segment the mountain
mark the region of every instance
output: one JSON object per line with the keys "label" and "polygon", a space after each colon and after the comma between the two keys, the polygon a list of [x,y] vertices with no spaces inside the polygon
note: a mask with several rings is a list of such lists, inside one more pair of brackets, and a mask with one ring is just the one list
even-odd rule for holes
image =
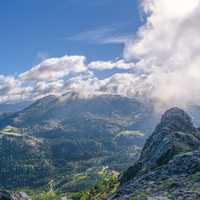
{"label": "mountain", "polygon": [[0,167],[0,187],[6,189],[13,189],[26,187],[33,188],[39,188],[48,187],[49,183],[53,183],[55,189],[58,188],[65,192],[76,192],[94,185],[101,177],[101,172],[103,168],[108,166],[111,170],[121,171],[128,167],[131,163],[137,159],[145,140],[145,137],[152,128],[155,122],[153,111],[151,107],[135,99],[116,95],[107,95],[95,96],[88,98],[82,98],[76,93],[68,93],[60,97],[54,96],[48,96],[41,99],[24,109],[15,113],[4,114],[0,115]]}
{"label": "mountain", "polygon": [[0,113],[12,113],[17,112],[24,109],[29,106],[34,102],[31,101],[25,101],[21,102],[7,103],[0,103]]}
{"label": "mountain", "polygon": [[190,115],[192,117],[193,123],[196,125],[194,126],[200,127],[200,106],[196,105],[192,105],[194,106],[188,106],[187,111]]}
{"label": "mountain", "polygon": [[[149,121],[149,114],[153,114],[151,108],[136,100],[132,98],[124,97],[117,95],[109,95],[95,96],[91,98],[84,99],[79,97],[77,93],[70,93],[60,97],[52,96],[48,96],[44,98],[37,101],[27,108],[8,117],[1,120],[0,126],[11,125],[18,127],[33,127],[39,124],[39,125],[48,124],[51,128],[55,128],[56,125],[63,126],[63,123],[70,124],[70,128],[72,126],[76,127],[80,124],[80,120],[88,124],[93,124],[97,123],[106,124],[103,128],[109,131],[116,131],[112,129],[112,125],[118,127],[118,129],[121,129],[129,127],[132,129],[142,128],[147,130],[147,126],[151,120],[151,117]],[[92,128],[92,125],[91,125],[87,128]]]}
{"label": "mountain", "polygon": [[3,200],[31,200],[30,198],[26,193],[22,192],[14,192],[4,191],[0,191],[0,199]]}
{"label": "mountain", "polygon": [[141,153],[140,157],[136,163],[126,171],[124,173],[121,179],[121,185],[118,191],[111,197],[108,199],[117,200],[125,200],[132,199],[130,200],[155,199],[181,199],[179,200],[188,199],[200,199],[200,192],[199,188],[200,184],[200,140],[200,133],[199,129],[195,128],[190,117],[182,110],[178,108],[172,108],[163,115],[160,122],[153,133],[146,142]]}

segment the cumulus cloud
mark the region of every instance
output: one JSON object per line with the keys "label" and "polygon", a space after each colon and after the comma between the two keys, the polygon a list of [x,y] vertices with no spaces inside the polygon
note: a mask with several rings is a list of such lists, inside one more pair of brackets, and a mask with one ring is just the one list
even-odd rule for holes
{"label": "cumulus cloud", "polygon": [[126,60],[121,59],[120,60],[114,61],[95,61],[88,64],[88,68],[94,70],[100,70],[100,71],[104,70],[108,70],[116,68],[119,69],[129,69],[134,68],[135,64],[134,63],[126,62],[124,61]]}
{"label": "cumulus cloud", "polygon": [[21,87],[20,81],[13,76],[8,76],[0,75],[0,102],[10,101],[14,101],[23,99],[28,98],[27,95],[32,93],[32,89],[30,86],[24,87],[26,88]]}
{"label": "cumulus cloud", "polygon": [[199,24],[200,12],[200,0],[175,0],[171,1],[167,0],[144,0],[142,4],[144,12],[147,16],[147,21],[145,25],[141,27],[133,41],[129,41],[124,51],[124,57],[128,60],[136,60],[138,61],[136,65],[138,68],[142,69],[144,74],[147,74],[146,82],[149,87],[151,87],[150,97],[156,101],[164,105],[169,106],[177,105],[182,106],[186,106],[189,104],[199,104],[200,100],[200,59],[199,55],[200,51],[200,28]]}
{"label": "cumulus cloud", "polygon": [[100,90],[106,92],[106,93],[115,94],[126,96],[130,96],[139,97],[144,96],[144,93],[140,93],[140,92],[144,92],[143,88],[140,88],[144,86],[141,84],[143,80],[143,78],[142,76],[138,76],[130,73],[118,73],[104,80],[104,84],[102,84]]}
{"label": "cumulus cloud", "polygon": [[72,73],[78,73],[82,72],[86,70],[85,63],[84,63],[86,58],[83,56],[70,56],[66,55],[66,56],[59,58],[50,58],[44,61],[38,65],[32,68],[28,71],[20,75],[20,79],[23,81],[46,81],[55,80],[59,78],[61,78]]}
{"label": "cumulus cloud", "polygon": [[98,70],[101,71],[111,70],[115,68],[120,69],[130,69],[134,67],[134,64],[125,62],[123,59],[119,60],[111,61],[95,61],[88,64],[84,56],[70,56],[66,55],[66,56],[54,58],[50,58],[43,61],[29,70],[17,76],[6,76],[0,75],[0,102],[14,101],[27,100],[34,100],[50,94],[59,95],[63,94],[69,91],[74,91],[78,93],[83,97],[88,97],[95,94],[99,94],[112,92],[108,90],[103,91],[102,89],[108,81],[108,79],[103,80],[99,80],[93,72]]}

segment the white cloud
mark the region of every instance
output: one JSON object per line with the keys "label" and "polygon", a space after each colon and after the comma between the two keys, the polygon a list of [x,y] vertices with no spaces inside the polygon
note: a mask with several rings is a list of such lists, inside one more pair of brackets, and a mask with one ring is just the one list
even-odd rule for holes
{"label": "white cloud", "polygon": [[10,92],[13,87],[14,86],[16,85],[16,81],[14,77],[12,76],[8,76],[0,75],[0,93],[3,94],[7,93],[9,90]]}
{"label": "white cloud", "polygon": [[115,74],[112,76],[104,80],[103,83],[100,88],[100,91],[103,91],[107,93],[113,94],[117,94],[125,96],[134,97],[144,97],[144,95],[148,92],[144,89],[147,89],[145,80],[145,77],[136,75],[129,73],[118,73],[120,74]]}
{"label": "white cloud", "polygon": [[20,75],[20,79],[23,81],[49,81],[58,79],[70,74],[71,73],[78,73],[82,72],[86,70],[85,63],[85,57],[83,56],[70,56],[66,55],[66,56],[59,58],[50,58],[44,61],[38,65],[32,68],[28,71]]}
{"label": "white cloud", "polygon": [[26,96],[30,93],[32,93],[32,88],[29,86],[28,86],[25,88],[21,87],[20,81],[13,76],[6,76],[0,75],[0,102],[11,101],[15,101],[20,100],[28,97]]}
{"label": "white cloud", "polygon": [[200,0],[143,0],[143,6],[146,15],[148,15],[146,24],[140,28],[136,38],[132,41],[128,43],[123,54],[127,60],[139,60],[136,66],[142,69],[147,76],[146,82],[149,87],[151,87],[151,91],[148,95],[155,101],[167,106],[179,105],[180,106],[185,106],[189,104],[199,104],[200,100],[200,59],[199,55],[200,51],[200,28],[199,24],[200,12]]}
{"label": "white cloud", "polygon": [[119,26],[106,27],[96,28],[98,29],[84,31],[75,35],[66,38],[67,40],[82,41],[86,41],[90,43],[93,42],[93,43],[104,44],[125,44],[130,39],[132,35],[127,33],[119,33],[122,28],[118,25]]}
{"label": "white cloud", "polygon": [[74,91],[78,92],[82,96],[86,97],[96,94],[104,93],[109,91],[104,91],[101,89],[108,81],[108,79],[100,80],[94,75],[93,71],[99,70],[101,71],[108,70],[112,70],[113,68],[124,69],[130,69],[134,67],[133,63],[128,63],[123,60],[109,61],[96,61],[89,63],[86,62],[86,58],[83,56],[69,56],[67,55],[63,57],[52,58],[46,59],[36,66],[34,66],[29,70],[15,77],[13,76],[6,76],[0,75],[0,102],[10,101],[29,100],[33,100],[50,94],[59,95],[64,93],[68,91]]}
{"label": "white cloud", "polygon": [[126,62],[122,59],[115,61],[95,61],[88,64],[88,68],[90,69],[103,71],[101,70],[109,70],[114,68],[121,69],[129,69],[134,68],[135,64],[134,63],[130,63]]}

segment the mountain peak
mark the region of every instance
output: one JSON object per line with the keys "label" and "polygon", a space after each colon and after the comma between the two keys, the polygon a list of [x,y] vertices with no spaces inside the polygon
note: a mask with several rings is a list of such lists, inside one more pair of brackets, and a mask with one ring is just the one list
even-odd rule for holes
{"label": "mountain peak", "polygon": [[183,110],[177,107],[175,107],[166,111],[163,115],[161,119],[161,121],[159,125],[158,124],[158,129],[162,128],[163,129],[165,127],[173,131],[191,131],[195,130],[194,126],[193,125],[191,117]]}
{"label": "mountain peak", "polygon": [[152,134],[147,140],[145,144],[140,157],[138,161],[134,166],[129,168],[125,173],[122,181],[130,180],[130,178],[133,178],[139,174],[145,173],[168,163],[176,154],[187,152],[198,149],[200,146],[199,133],[197,129],[193,126],[192,121],[188,114],[184,111],[178,108],[171,108],[164,113],[161,119],[161,121]]}
{"label": "mountain peak", "polygon": [[191,122],[191,119],[189,115],[183,110],[177,107],[174,107],[170,109],[165,112],[162,117],[161,121],[165,122],[166,121],[175,119],[180,118],[186,121],[187,122]]}

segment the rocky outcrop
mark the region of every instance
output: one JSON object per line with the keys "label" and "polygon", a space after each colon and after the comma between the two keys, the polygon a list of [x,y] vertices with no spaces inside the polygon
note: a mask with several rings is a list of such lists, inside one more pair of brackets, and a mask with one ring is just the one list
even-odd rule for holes
{"label": "rocky outcrop", "polygon": [[200,134],[198,129],[193,126],[191,119],[184,111],[177,108],[173,108],[169,110],[162,116],[161,121],[149,139],[147,140],[140,157],[138,161],[134,166],[129,168],[124,174],[122,178],[122,184],[120,188],[110,199],[121,200],[135,199],[139,200],[146,199],[174,199],[181,200],[185,199],[187,200],[200,199]]}
{"label": "rocky outcrop", "polygon": [[26,193],[22,192],[17,192],[19,193],[15,192],[1,191],[0,192],[0,200],[31,200],[30,198]]}
{"label": "rocky outcrop", "polygon": [[140,200],[147,199],[157,200],[155,199],[168,200],[174,199],[179,200],[191,200],[196,199],[194,200],[200,199],[200,150],[196,150],[198,151],[194,151],[177,155],[167,164],[161,167],[151,171],[126,183],[109,199],[112,200],[125,200],[134,199]]}
{"label": "rocky outcrop", "polygon": [[177,154],[191,151],[196,150],[200,147],[200,133],[198,129],[193,126],[191,118],[182,110],[178,108],[173,108],[169,110],[162,116],[161,121],[153,133],[150,137],[146,142],[139,159],[135,166],[132,167],[127,170],[122,179],[124,182],[135,177],[136,175],[140,175],[157,168],[168,163]]}

